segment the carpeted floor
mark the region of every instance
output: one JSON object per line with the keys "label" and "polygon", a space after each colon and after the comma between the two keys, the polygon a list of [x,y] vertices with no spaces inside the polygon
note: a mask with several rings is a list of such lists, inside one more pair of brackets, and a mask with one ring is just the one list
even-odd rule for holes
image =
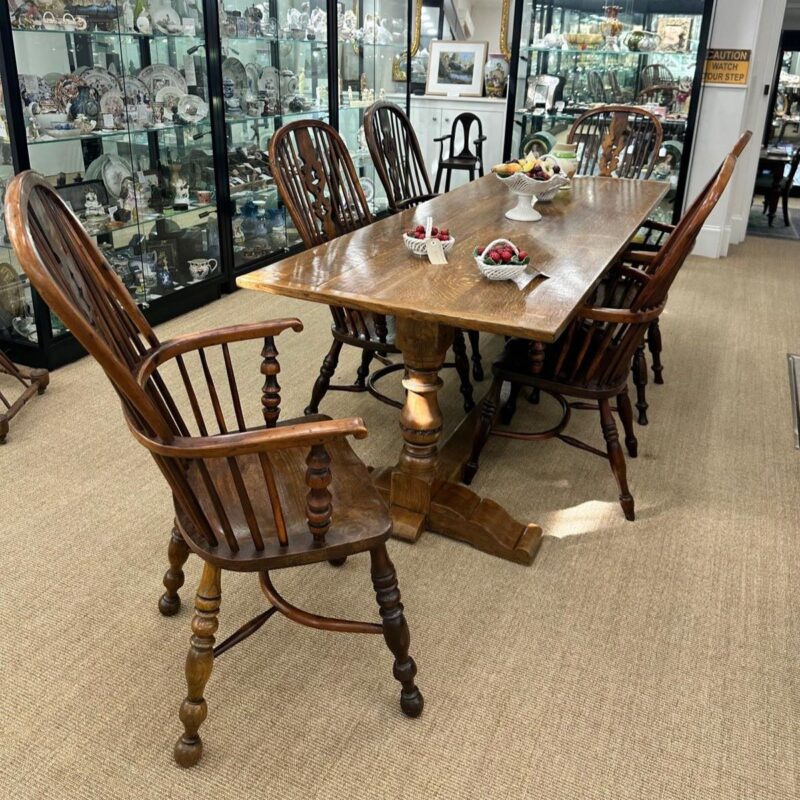
{"label": "carpeted floor", "polygon": [[[800,453],[794,451],[785,353],[800,351],[798,252],[795,243],[751,239],[723,262],[692,259],[675,286],[663,323],[666,386],[650,387],[651,425],[640,430],[640,457],[628,465],[640,519],[625,523],[607,463],[554,441],[538,445],[492,439],[475,486],[521,517],[540,522],[548,533],[533,567],[515,566],[428,533],[416,546],[392,542],[427,707],[418,721],[401,716],[389,655],[378,638],[313,632],[279,618],[219,660],[209,684],[204,760],[189,772],[172,762],[193,594],[200,562],[189,559],[182,612],[168,620],[156,612],[171,516],[166,483],[123,425],[116,399],[97,365],[87,359],[55,373],[49,392],[18,415],[0,459],[3,487],[0,611],[5,627],[0,654],[0,796],[17,800],[247,798],[454,798],[780,800],[798,797],[800,694],[800,562],[798,551]],[[328,338],[325,308],[240,292],[164,327],[163,335],[292,313],[303,317],[307,331],[281,341],[285,408],[300,412]],[[312,610],[368,618],[375,613],[366,559],[359,556],[338,570],[325,566],[279,573],[275,581],[289,599]],[[392,460],[398,448],[397,412],[364,396],[332,394],[323,406],[330,415],[363,414],[373,434],[358,447],[369,464]],[[224,575],[220,637],[265,608],[254,576]],[[242,391],[249,392],[257,416],[260,384],[258,346],[236,350]],[[572,431],[601,441],[594,413],[581,412]],[[448,374],[444,407],[451,422],[460,403],[453,376]]]}
{"label": "carpeted floor", "polygon": [[763,210],[763,202],[761,198],[756,198],[750,210],[747,233],[751,236],[756,236],[797,241],[800,237],[800,210],[794,205],[789,207],[789,226],[785,225],[782,207],[779,207],[772,226],[770,226],[768,217]]}

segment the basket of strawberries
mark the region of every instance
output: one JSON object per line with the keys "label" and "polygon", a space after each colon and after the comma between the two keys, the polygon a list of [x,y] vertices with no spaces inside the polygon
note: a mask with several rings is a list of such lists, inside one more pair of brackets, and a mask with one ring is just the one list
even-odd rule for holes
{"label": "basket of strawberries", "polygon": [[514,280],[522,275],[531,261],[527,252],[521,251],[509,240],[500,238],[493,241],[485,247],[476,247],[473,253],[476,263],[483,276],[490,280]]}
{"label": "basket of strawberries", "polygon": [[554,198],[559,189],[569,184],[569,180],[563,173],[556,159],[550,156],[539,158],[529,154],[524,159],[494,166],[493,171],[509,190],[519,198],[516,206],[505,213],[505,217],[517,221],[539,221],[543,216],[533,208],[536,202],[549,202]]}
{"label": "basket of strawberries", "polygon": [[415,229],[404,232],[403,236],[403,240],[406,247],[412,254],[420,258],[425,258],[427,255],[427,242],[429,238],[435,239],[441,242],[446,256],[451,251],[455,243],[455,239],[450,234],[448,228],[439,228],[432,226],[430,230],[430,236],[428,236],[424,225],[418,225]]}

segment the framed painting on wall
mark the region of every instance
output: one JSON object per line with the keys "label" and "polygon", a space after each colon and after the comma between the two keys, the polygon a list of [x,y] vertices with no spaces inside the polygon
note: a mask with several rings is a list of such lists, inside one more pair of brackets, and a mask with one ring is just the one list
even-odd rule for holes
{"label": "framed painting on wall", "polygon": [[488,50],[488,42],[475,42],[436,40],[431,42],[426,89],[426,94],[432,95],[483,96],[484,67]]}

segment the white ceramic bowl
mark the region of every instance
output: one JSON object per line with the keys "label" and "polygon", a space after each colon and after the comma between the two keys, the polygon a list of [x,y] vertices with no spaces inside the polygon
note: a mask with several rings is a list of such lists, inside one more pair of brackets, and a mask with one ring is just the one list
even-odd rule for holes
{"label": "white ceramic bowl", "polygon": [[546,181],[536,180],[521,172],[519,172],[507,177],[497,176],[509,190],[519,198],[516,206],[505,213],[505,217],[517,221],[541,221],[541,214],[533,208],[535,202],[550,202],[556,195],[559,189],[569,184],[569,179],[560,174],[556,174]]}
{"label": "white ceramic bowl", "polygon": [[[427,258],[426,239],[418,239],[403,233],[403,240],[406,248],[416,257],[423,258]],[[449,254],[455,243],[454,237],[450,236],[450,238],[442,243],[445,255]]]}

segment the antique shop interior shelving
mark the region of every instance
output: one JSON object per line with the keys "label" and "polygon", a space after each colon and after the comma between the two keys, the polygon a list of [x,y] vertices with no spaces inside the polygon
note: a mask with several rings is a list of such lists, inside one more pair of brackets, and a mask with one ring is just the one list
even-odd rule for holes
{"label": "antique shop interior shelving", "polygon": [[[664,221],[672,221],[680,214],[688,170],[692,133],[699,103],[703,56],[708,40],[713,0],[619,0],[615,3],[598,0],[523,0],[515,15],[513,41],[518,48],[518,59],[512,59],[509,114],[507,119],[506,154],[515,157],[532,148],[546,147],[565,138],[576,117],[596,103],[639,103],[651,106],[661,118],[664,134],[660,160],[652,177],[671,182],[671,190],[656,215]],[[618,21],[619,34],[608,36],[609,7]]]}
{"label": "antique shop interior shelving", "polygon": [[[3,183],[15,172],[31,167],[49,178],[77,214],[146,314],[157,322],[204,303],[233,287],[235,275],[281,257],[301,243],[283,210],[269,174],[266,154],[270,137],[277,127],[302,117],[324,119],[340,129],[351,152],[374,213],[385,211],[386,202],[363,138],[363,113],[373,100],[386,95],[407,108],[408,10],[407,0],[379,0],[336,2],[276,0],[254,5],[250,0],[161,0],[85,5],[64,23],[65,7],[56,0],[36,4],[0,2],[4,100],[0,139]],[[0,229],[0,343],[21,363],[53,367],[81,354],[71,336],[31,290]]]}

